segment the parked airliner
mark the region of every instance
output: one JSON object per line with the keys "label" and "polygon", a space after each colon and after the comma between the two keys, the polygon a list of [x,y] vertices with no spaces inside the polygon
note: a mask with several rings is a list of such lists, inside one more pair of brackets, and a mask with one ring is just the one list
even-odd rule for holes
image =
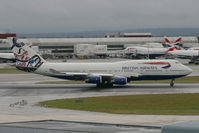
{"label": "parked airliner", "polygon": [[163,48],[165,47],[161,48],[155,48],[139,47],[128,47],[120,53],[122,53],[122,52],[129,56],[133,56],[132,57],[134,56],[138,58],[141,57],[143,57],[151,59],[155,59],[157,57],[162,56],[166,54],[170,51],[172,51],[176,48],[174,45],[173,47]]}
{"label": "parked airliner", "polygon": [[197,60],[195,59],[199,58],[199,48],[197,47],[190,48],[186,50],[183,48],[182,47],[181,41],[182,39],[180,36],[173,44],[168,40],[170,39],[165,38],[165,44],[168,46],[175,46],[175,49],[173,51],[169,51],[167,52],[168,54],[174,56],[172,57],[176,57],[186,59]]}
{"label": "parked airliner", "polygon": [[38,54],[32,49],[22,42],[17,42],[16,38],[12,38],[12,46],[11,48],[17,61],[16,64],[16,68],[25,71],[32,72],[43,75],[69,80],[83,80],[87,83],[91,83],[95,84],[99,87],[109,86],[113,86],[113,84],[120,85],[124,85],[131,81],[136,80],[156,80],[171,79],[170,87],[174,85],[174,79],[185,76],[191,73],[192,71],[191,69],[177,61],[173,60],[132,60],[116,62],[102,63],[51,63],[46,61]]}
{"label": "parked airliner", "polygon": [[167,53],[175,57],[186,59],[199,58],[199,50],[173,50],[175,51],[170,51]]}
{"label": "parked airliner", "polygon": [[0,53],[0,58],[1,62],[15,62],[15,58],[13,53]]}
{"label": "parked airliner", "polygon": [[181,42],[182,38],[180,37],[172,43],[169,39],[165,37],[164,39],[165,41],[165,47],[159,48],[161,47],[136,47],[138,46],[132,47],[130,46],[125,49],[120,51],[120,53],[124,53],[129,56],[134,57],[138,57],[136,58],[143,57],[151,59],[155,59],[157,57],[162,56],[166,54],[170,51],[176,50],[180,50],[182,45],[181,46]]}

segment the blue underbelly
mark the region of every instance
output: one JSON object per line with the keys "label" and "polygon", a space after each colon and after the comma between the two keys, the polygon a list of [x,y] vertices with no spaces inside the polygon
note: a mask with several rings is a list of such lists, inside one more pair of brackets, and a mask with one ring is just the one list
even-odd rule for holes
{"label": "blue underbelly", "polygon": [[142,76],[134,77],[133,77],[128,80],[162,80],[169,79],[173,79],[185,76],[187,75],[140,75]]}

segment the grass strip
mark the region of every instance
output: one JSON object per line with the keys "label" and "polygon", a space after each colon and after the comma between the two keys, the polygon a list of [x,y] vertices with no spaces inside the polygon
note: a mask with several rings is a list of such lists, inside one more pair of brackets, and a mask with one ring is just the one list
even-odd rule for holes
{"label": "grass strip", "polygon": [[13,74],[11,73],[18,74],[23,74],[28,72],[21,71],[17,69],[13,68],[1,68],[0,70],[0,74]]}
{"label": "grass strip", "polygon": [[68,109],[79,110],[87,111],[102,112],[120,114],[141,114],[162,115],[199,115],[199,94],[192,94],[186,93],[188,94],[156,94],[134,95],[112,96],[95,97],[83,98],[63,99],[40,102],[40,105],[47,107],[56,108]]}

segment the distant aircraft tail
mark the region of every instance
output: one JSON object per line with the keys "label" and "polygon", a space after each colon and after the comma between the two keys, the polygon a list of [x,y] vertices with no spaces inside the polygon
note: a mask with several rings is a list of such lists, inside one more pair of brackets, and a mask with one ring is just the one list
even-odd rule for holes
{"label": "distant aircraft tail", "polygon": [[182,37],[180,37],[175,41],[173,42],[175,43],[181,43],[182,39]]}
{"label": "distant aircraft tail", "polygon": [[175,41],[174,42],[174,47],[175,45],[177,50],[181,50],[182,48],[182,37],[180,37]]}
{"label": "distant aircraft tail", "polygon": [[174,45],[173,47],[168,48],[165,52],[166,54],[171,51],[174,51],[176,49]]}
{"label": "distant aircraft tail", "polygon": [[169,39],[166,37],[164,38],[166,47],[171,47],[175,46],[176,51],[177,50],[181,50],[182,49],[182,45],[181,40],[182,42],[182,37],[179,37],[176,41],[175,39],[174,43],[171,43]]}
{"label": "distant aircraft tail", "polygon": [[165,40],[165,44],[171,47],[171,43],[172,44],[168,38],[166,37],[163,39]]}
{"label": "distant aircraft tail", "polygon": [[33,72],[39,68],[44,62],[46,62],[42,57],[31,48],[24,43],[23,42],[19,42],[18,44],[17,39],[18,38],[13,38],[12,40],[12,44],[11,49],[13,52],[16,59],[16,68],[17,68],[24,71]]}

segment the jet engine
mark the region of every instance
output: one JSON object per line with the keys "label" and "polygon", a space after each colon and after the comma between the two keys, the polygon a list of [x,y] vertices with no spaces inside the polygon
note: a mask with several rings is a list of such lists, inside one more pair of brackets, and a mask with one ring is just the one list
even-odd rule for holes
{"label": "jet engine", "polygon": [[127,83],[127,78],[125,77],[117,77],[113,79],[113,84],[118,84],[123,85]]}
{"label": "jet engine", "polygon": [[88,77],[88,79],[86,81],[86,83],[91,83],[98,84],[102,83],[102,77],[100,76],[92,76]]}

